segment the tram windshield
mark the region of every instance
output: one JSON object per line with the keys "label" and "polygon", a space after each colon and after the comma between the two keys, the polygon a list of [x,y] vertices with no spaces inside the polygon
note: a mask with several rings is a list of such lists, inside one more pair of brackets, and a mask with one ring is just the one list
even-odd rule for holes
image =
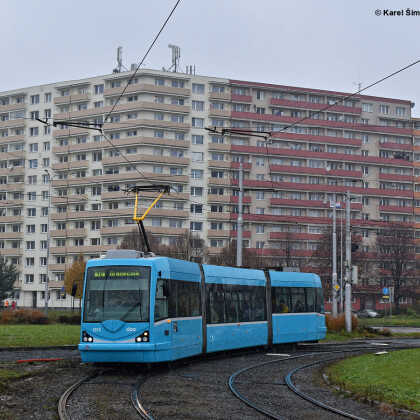
{"label": "tram windshield", "polygon": [[149,322],[150,271],[150,267],[138,266],[102,266],[100,267],[91,267],[87,271],[83,321],[96,323],[108,320],[120,320],[126,322]]}

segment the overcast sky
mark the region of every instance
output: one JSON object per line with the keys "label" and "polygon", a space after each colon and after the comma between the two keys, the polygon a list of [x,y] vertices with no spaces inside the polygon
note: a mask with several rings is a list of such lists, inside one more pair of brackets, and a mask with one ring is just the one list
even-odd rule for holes
{"label": "overcast sky", "polygon": [[[420,16],[406,16],[406,9],[420,11],[420,2],[413,0],[317,0],[182,0],[145,62],[147,68],[160,69],[171,66],[170,43],[181,47],[181,69],[190,64],[196,66],[196,74],[354,93],[357,89],[357,81],[364,87],[420,59]],[[116,51],[118,46],[123,46],[123,64],[127,67],[141,60],[176,1],[172,0],[37,0],[0,1],[2,18],[0,27],[1,47],[0,91],[108,74],[117,66]],[[420,63],[369,90],[364,94],[410,100],[416,104],[412,115],[420,117]],[[403,10],[404,16],[383,16],[384,10]],[[375,14],[376,10],[382,11],[380,17]]]}

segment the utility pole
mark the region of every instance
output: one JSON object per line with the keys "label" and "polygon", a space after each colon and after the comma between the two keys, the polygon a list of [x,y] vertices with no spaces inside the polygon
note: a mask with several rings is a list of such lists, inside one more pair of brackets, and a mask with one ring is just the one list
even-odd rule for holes
{"label": "utility pole", "polygon": [[49,267],[50,245],[50,222],[51,200],[51,182],[52,178],[48,170],[44,170],[48,175],[48,182],[49,186],[48,191],[48,209],[47,232],[47,246],[46,267],[46,271],[45,292],[45,296],[44,317],[48,317],[48,303],[49,297],[48,299],[49,285]]}
{"label": "utility pole", "polygon": [[[344,304],[343,299],[344,299],[343,278],[343,211],[341,206],[340,219],[340,293],[340,313],[341,315],[344,311]],[[340,199],[342,202],[342,197]]]}
{"label": "utility pole", "polygon": [[242,257],[243,235],[243,166],[242,161],[239,166],[239,203],[238,208],[237,231],[237,266],[242,268]]}
{"label": "utility pole", "polygon": [[337,317],[338,313],[337,302],[337,245],[336,222],[336,195],[334,192],[333,197],[333,233],[332,237],[333,245],[333,262],[332,285],[332,295],[333,299],[332,306],[332,313],[333,317]]}
{"label": "utility pole", "polygon": [[346,279],[345,294],[345,314],[346,332],[352,332],[351,305],[351,283],[352,279],[351,250],[351,242],[350,219],[350,207],[351,205],[350,192],[348,189],[346,199],[346,263],[345,261],[346,269],[346,274],[345,281]]}

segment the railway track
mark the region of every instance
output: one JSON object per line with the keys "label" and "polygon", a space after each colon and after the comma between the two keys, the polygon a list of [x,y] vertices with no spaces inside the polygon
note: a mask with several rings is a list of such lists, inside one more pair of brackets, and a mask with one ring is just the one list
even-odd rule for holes
{"label": "railway track", "polygon": [[[96,419],[113,414],[112,415],[129,420],[133,419],[138,420],[140,413],[145,420],[155,420],[151,417],[148,417],[146,411],[141,412],[142,407],[135,396],[136,386],[142,375],[137,369],[130,369],[109,368],[111,369],[101,370],[80,380],[67,389],[62,395],[58,404],[58,412],[60,420]],[[131,408],[129,403],[131,400]]]}
{"label": "railway track", "polygon": [[[79,381],[66,390],[60,399],[58,409],[61,420],[95,419],[111,410],[115,416],[129,420],[142,418],[146,420],[211,418],[216,419],[258,419],[271,418],[275,419],[316,418],[328,419],[349,418],[357,420],[386,420],[386,416],[377,412],[350,399],[341,399],[338,407],[331,402],[338,399],[327,388],[322,392],[318,389],[314,397],[312,379],[307,379],[318,366],[341,358],[345,355],[377,351],[384,347],[382,342],[376,345],[359,343],[343,350],[334,345],[308,345],[300,346],[294,355],[278,355],[250,352],[223,357],[215,355],[204,360],[174,363],[167,367],[154,368],[146,372],[138,368],[112,369],[102,370]],[[394,350],[412,347],[407,345],[396,346],[390,341],[387,349]],[[251,407],[246,415],[239,405],[244,403]],[[231,398],[225,384],[228,379],[229,388],[238,399]],[[232,374],[234,368],[248,362],[248,367],[243,367]],[[213,413],[208,416],[200,414],[200,409]],[[87,409],[93,400],[98,407]],[[323,351],[313,351],[317,348]],[[226,412],[227,408],[233,412]]]}
{"label": "railway track", "polygon": [[[368,352],[376,352],[379,348],[383,349],[385,343],[374,343],[378,345],[366,346],[343,350],[337,350],[337,346],[328,346],[319,352],[309,352],[293,356],[285,355],[276,359],[248,366],[237,371],[229,378],[229,387],[236,397],[258,412],[263,414],[270,418],[278,420],[287,420],[291,418],[301,418],[294,413],[290,415],[284,404],[278,405],[273,409],[270,399],[264,398],[259,402],[261,392],[254,392],[257,385],[262,386],[266,389],[271,388],[271,393],[282,399],[289,398],[284,391],[280,393],[273,391],[273,387],[278,389],[278,385],[284,385],[283,389],[287,388],[297,396],[316,406],[318,411],[312,411],[313,418],[348,418],[356,420],[377,419],[383,419],[388,418],[383,414],[372,410],[368,407],[357,405],[356,409],[357,414],[351,411],[351,406],[355,405],[352,400],[345,406],[350,407],[345,410],[330,403],[325,403],[318,397],[311,396],[309,392],[302,391],[292,380],[293,376],[307,369],[342,359],[344,355],[355,354],[360,354]],[[266,371],[267,366],[277,365],[283,363],[287,364],[286,368],[281,369],[281,376],[285,381],[273,380]],[[312,358],[320,359],[291,368],[289,365],[295,365],[303,360]],[[409,346],[386,346],[386,350],[399,350],[413,347]],[[247,377],[241,381],[237,379],[247,373]],[[258,373],[258,370],[263,368],[262,372]],[[335,357],[329,357],[334,353]],[[278,377],[278,369],[275,373]],[[243,390],[239,391],[241,385]]]}

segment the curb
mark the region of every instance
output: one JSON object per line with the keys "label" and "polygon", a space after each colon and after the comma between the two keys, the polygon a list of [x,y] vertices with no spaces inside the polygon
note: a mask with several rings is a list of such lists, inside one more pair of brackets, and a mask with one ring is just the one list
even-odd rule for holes
{"label": "curb", "polygon": [[46,350],[78,350],[78,346],[76,345],[64,345],[60,346],[46,346],[26,347],[4,347],[0,348],[0,352],[11,351],[25,351]]}

